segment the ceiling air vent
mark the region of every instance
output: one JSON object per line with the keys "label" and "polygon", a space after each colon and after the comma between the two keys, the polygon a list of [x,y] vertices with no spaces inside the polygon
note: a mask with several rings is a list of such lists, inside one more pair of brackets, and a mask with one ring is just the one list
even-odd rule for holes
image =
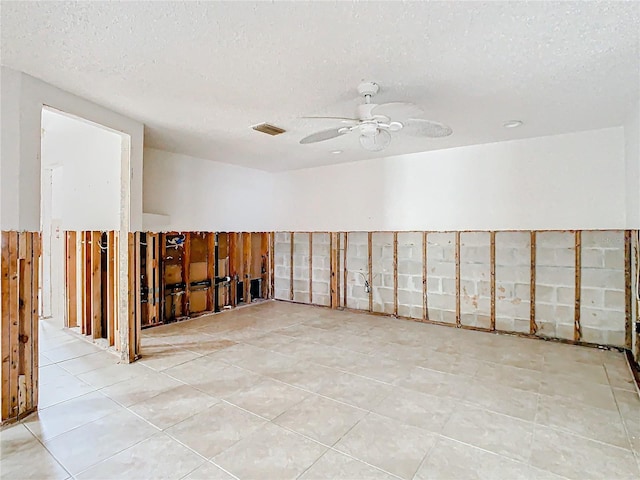
{"label": "ceiling air vent", "polygon": [[250,127],[255,130],[269,135],[274,136],[281,134],[285,132],[285,130],[267,123],[262,123]]}

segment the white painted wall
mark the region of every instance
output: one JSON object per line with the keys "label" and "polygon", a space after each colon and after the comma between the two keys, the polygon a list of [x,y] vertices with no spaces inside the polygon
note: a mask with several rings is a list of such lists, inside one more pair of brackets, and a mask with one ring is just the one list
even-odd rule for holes
{"label": "white painted wall", "polygon": [[57,167],[52,189],[52,219],[58,219],[63,230],[119,230],[120,214],[121,136],[110,131],[77,119],[46,110],[43,111],[42,162],[44,166],[53,165]]}
{"label": "white painted wall", "polygon": [[123,177],[124,187],[130,191],[130,202],[126,208],[127,229],[140,230],[142,221],[142,164],[144,128],[143,124],[79,97],[73,95],[23,73],[1,67],[1,98],[0,199],[0,229],[5,230],[17,230],[38,231],[40,227],[40,162],[41,112],[44,105],[66,112],[126,134],[130,140],[131,152],[126,168],[131,168],[131,175]]}
{"label": "white painted wall", "polygon": [[144,213],[157,214],[148,216],[144,230],[161,231],[274,231],[273,191],[272,187],[273,176],[267,172],[154,149],[144,149]]}
{"label": "white painted wall", "polygon": [[273,230],[315,231],[395,230],[622,229],[627,227],[626,216],[624,131],[621,127],[449,149],[274,174]]}
{"label": "white painted wall", "polygon": [[625,146],[626,176],[627,216],[628,228],[640,229],[640,101],[637,102],[624,126]]}

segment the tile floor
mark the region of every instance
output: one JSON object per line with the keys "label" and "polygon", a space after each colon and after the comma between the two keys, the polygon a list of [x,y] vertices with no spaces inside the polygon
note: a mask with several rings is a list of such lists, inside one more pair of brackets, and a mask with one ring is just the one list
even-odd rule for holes
{"label": "tile floor", "polygon": [[634,388],[623,355],[619,353],[422,324],[388,318],[275,302],[265,303],[143,332],[143,358],[134,365],[119,365],[115,356],[63,331],[51,321],[41,321],[40,412],[2,431],[1,473],[2,479],[43,478],[108,479],[395,479],[640,479],[640,400]]}

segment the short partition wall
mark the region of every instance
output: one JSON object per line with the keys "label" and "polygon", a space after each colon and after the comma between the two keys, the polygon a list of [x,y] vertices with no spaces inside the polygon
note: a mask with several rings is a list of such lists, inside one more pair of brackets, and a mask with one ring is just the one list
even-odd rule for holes
{"label": "short partition wall", "polygon": [[613,231],[472,231],[442,232],[276,232],[274,243],[274,297],[281,300],[351,309],[470,329],[511,333],[555,339],[569,342],[632,349],[632,236],[636,232],[617,230]]}

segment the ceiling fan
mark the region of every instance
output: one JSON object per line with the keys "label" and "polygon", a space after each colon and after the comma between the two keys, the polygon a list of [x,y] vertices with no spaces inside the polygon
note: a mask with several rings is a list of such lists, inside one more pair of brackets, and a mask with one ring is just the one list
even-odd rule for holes
{"label": "ceiling fan", "polygon": [[421,118],[423,112],[416,104],[401,102],[395,102],[380,104],[372,103],[372,98],[379,92],[379,85],[373,82],[363,82],[358,87],[358,93],[364,97],[364,104],[358,105],[357,118],[339,117],[301,117],[309,119],[327,119],[340,120],[343,124],[342,126],[316,132],[300,140],[299,144],[308,144],[324,141],[354,132],[358,133],[361,146],[370,151],[381,151],[391,143],[392,133],[401,132],[412,136],[436,138],[450,136],[453,132],[452,128],[442,123]]}

